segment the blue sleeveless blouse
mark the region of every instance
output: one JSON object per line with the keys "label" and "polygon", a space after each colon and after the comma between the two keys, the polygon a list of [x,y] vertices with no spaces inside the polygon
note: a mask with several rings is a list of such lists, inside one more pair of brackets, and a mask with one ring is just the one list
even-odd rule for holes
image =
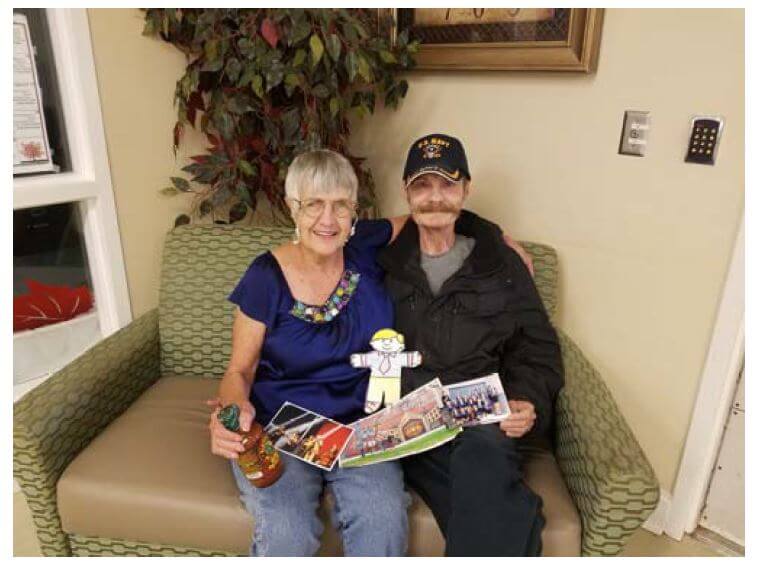
{"label": "blue sleeveless blouse", "polygon": [[251,401],[256,409],[256,419],[265,426],[286,400],[342,423],[350,423],[364,415],[364,404],[369,376],[369,369],[356,369],[350,365],[350,354],[370,351],[370,339],[378,329],[393,327],[393,304],[383,285],[384,272],[376,262],[376,252],[390,241],[392,226],[387,219],[358,221],[354,235],[344,247],[344,270],[359,274],[357,285],[346,305],[328,322],[316,323],[299,318],[291,312],[298,303],[291,292],[276,258],[268,251],[254,260],[228,298],[246,315],[267,325],[260,359],[251,392]]}

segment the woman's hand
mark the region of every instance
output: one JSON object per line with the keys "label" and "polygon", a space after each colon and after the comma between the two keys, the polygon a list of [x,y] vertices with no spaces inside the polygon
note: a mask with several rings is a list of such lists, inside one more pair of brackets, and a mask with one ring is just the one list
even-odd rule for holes
{"label": "woman's hand", "polygon": [[[232,402],[222,404],[221,399],[217,398],[206,402],[213,408],[209,423],[209,427],[211,439],[211,449],[212,453],[229,459],[237,459],[244,450],[242,443],[243,436],[235,432],[226,429],[217,417],[223,406],[231,404]],[[240,419],[239,417],[240,428],[243,432],[247,432],[250,428],[252,423],[255,418],[255,409],[251,403],[247,400],[238,400],[234,402],[240,407]]]}
{"label": "woman's hand", "polygon": [[240,407],[240,430],[248,432],[255,417],[255,410],[249,399],[253,379],[259,360],[266,329],[264,324],[247,316],[236,308],[232,332],[232,350],[228,368],[220,383],[218,395],[215,399],[206,402],[213,410],[208,426],[211,434],[211,452],[229,459],[237,459],[239,453],[245,450],[241,444],[242,438],[239,434],[226,430],[217,417],[221,408],[234,403]]}

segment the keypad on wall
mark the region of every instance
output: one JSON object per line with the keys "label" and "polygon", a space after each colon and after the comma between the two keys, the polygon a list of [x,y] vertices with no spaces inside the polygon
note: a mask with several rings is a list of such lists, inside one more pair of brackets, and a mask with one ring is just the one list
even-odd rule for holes
{"label": "keypad on wall", "polygon": [[715,161],[718,144],[724,123],[722,119],[718,117],[706,117],[701,116],[692,118],[688,148],[685,159],[686,162],[690,162],[713,165]]}

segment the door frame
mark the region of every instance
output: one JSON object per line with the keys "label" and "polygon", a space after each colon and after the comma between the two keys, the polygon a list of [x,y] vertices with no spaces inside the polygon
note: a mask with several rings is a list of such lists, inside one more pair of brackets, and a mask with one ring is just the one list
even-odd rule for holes
{"label": "door frame", "polygon": [[679,541],[685,533],[691,533],[697,526],[724,431],[724,427],[730,408],[745,354],[744,334],[745,330],[745,251],[744,222],[741,218],[708,352],[702,373],[687,438],[663,532]]}

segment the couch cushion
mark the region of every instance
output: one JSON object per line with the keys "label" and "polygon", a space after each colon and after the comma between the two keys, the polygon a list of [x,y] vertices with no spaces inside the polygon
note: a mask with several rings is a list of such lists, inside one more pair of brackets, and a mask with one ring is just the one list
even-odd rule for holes
{"label": "couch cushion", "polygon": [[[209,410],[204,401],[215,395],[218,381],[193,377],[167,377],[156,382],[127,411],[104,430],[67,468],[58,483],[58,506],[64,531],[84,536],[138,541],[247,554],[252,532],[252,520],[240,503],[236,486],[227,461],[210,453],[207,425]],[[545,555],[578,555],[580,544],[579,520],[552,454],[544,452],[530,454],[526,469],[527,482],[543,497],[547,525],[543,534]],[[412,502],[409,555],[442,555],[444,543],[431,512],[414,493]],[[321,555],[340,554],[339,534],[329,525],[325,530]],[[326,523],[331,499],[327,496],[321,512]]]}
{"label": "couch cushion", "polygon": [[231,331],[234,305],[225,300],[256,256],[291,239],[292,229],[281,227],[264,227],[229,225],[205,225],[181,225],[168,233],[164,244],[161,274],[159,304],[159,326],[161,342],[161,370],[163,375],[187,375],[220,378],[226,369],[231,349]]}

